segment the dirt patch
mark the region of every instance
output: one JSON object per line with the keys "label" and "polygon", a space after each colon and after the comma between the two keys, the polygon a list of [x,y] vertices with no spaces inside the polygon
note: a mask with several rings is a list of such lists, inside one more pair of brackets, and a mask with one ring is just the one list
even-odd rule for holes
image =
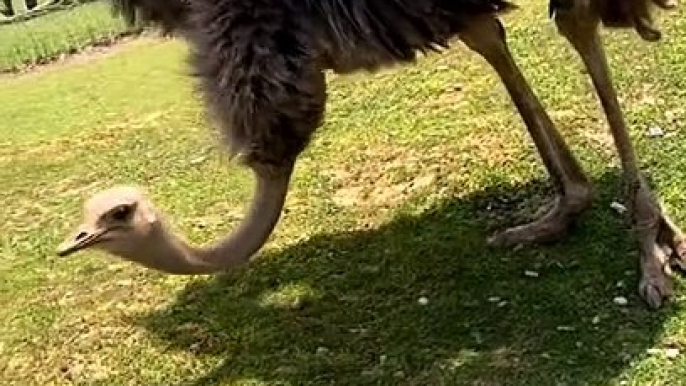
{"label": "dirt patch", "polygon": [[151,34],[127,34],[103,42],[99,42],[75,52],[64,53],[57,56],[44,59],[41,63],[28,65],[19,70],[8,72],[0,72],[0,79],[17,78],[24,76],[28,76],[48,71],[58,70],[66,66],[84,64],[96,60],[102,59],[133,48],[141,46],[159,44],[171,40]]}
{"label": "dirt patch", "polygon": [[[332,182],[337,189],[332,198],[337,205],[348,207],[361,206],[391,206],[403,200],[409,195],[427,185],[425,181],[434,180],[435,171],[431,169],[421,172],[415,169],[416,165],[428,163],[424,154],[420,154],[413,148],[371,146],[358,153],[361,161],[346,165],[332,172]],[[415,180],[421,181],[416,185]]]}
{"label": "dirt patch", "polygon": [[451,144],[439,145],[424,149],[420,149],[397,146],[389,147],[381,145],[369,146],[362,150],[352,150],[358,159],[354,162],[342,163],[342,167],[332,170],[331,178],[335,191],[331,199],[338,205],[346,207],[373,208],[392,207],[412,197],[431,190],[440,195],[446,193],[449,186],[459,186],[470,177],[470,170],[477,168],[494,168],[504,164],[515,162],[518,156],[518,147],[508,145],[508,139],[496,133],[492,135],[481,134],[464,138]]}

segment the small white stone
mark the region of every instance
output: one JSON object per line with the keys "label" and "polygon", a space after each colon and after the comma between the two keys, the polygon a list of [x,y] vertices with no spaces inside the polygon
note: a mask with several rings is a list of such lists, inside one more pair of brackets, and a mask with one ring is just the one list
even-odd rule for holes
{"label": "small white stone", "polygon": [[591,322],[592,322],[592,324],[596,325],[600,323],[601,319],[599,316],[594,316]]}
{"label": "small white stone", "polygon": [[611,208],[620,214],[622,214],[626,212],[627,210],[626,206],[618,202],[615,201],[610,204],[610,206]]}
{"label": "small white stone", "polygon": [[667,357],[668,358],[673,359],[677,357],[680,353],[680,350],[676,348],[669,348],[665,350],[665,354]]}
{"label": "small white stone", "polygon": [[429,302],[428,298],[426,297],[421,297],[418,299],[418,303],[423,306],[428,304]]}
{"label": "small white stone", "polygon": [[494,297],[490,297],[489,296],[488,301],[492,303],[500,302],[501,300],[501,298],[496,296],[492,296]]}
{"label": "small white stone", "polygon": [[199,156],[190,160],[189,163],[192,165],[197,165],[202,163],[207,160],[207,156]]}
{"label": "small white stone", "polygon": [[500,308],[504,307],[509,303],[506,301],[500,301],[502,302],[498,303],[498,307]]}
{"label": "small white stone", "polygon": [[527,270],[524,273],[524,275],[528,277],[535,278],[539,277],[539,273],[535,271]]}
{"label": "small white stone", "polygon": [[664,131],[661,127],[657,126],[653,126],[648,129],[648,136],[652,138],[665,136],[664,135]]}
{"label": "small white stone", "polygon": [[618,296],[614,298],[613,301],[616,305],[622,306],[626,306],[628,304],[628,300],[624,297],[622,296]]}
{"label": "small white stone", "polygon": [[329,349],[328,349],[325,347],[324,347],[321,346],[316,349],[316,354],[321,356],[325,355],[329,353]]}

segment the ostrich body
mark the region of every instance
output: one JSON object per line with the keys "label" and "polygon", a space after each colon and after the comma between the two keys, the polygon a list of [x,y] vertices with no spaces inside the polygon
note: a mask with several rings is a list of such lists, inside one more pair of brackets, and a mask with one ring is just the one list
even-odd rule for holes
{"label": "ostrich body", "polygon": [[[593,196],[591,183],[529,85],[507,47],[505,30],[497,17],[516,6],[503,0],[111,0],[117,10],[133,23],[136,19],[156,23],[166,31],[181,34],[192,47],[191,62],[208,109],[222,129],[231,156],[241,155],[242,163],[254,172],[257,183],[250,211],[237,230],[207,249],[197,249],[170,234],[143,193],[133,188],[118,188],[100,193],[86,203],[84,222],[77,233],[60,248],[59,255],[67,255],[85,248],[98,248],[153,269],[175,274],[217,273],[248,261],[264,244],[278,223],[296,160],[323,119],[326,101],[325,69],[344,74],[362,70],[373,71],[389,65],[414,62],[417,53],[447,48],[449,40],[458,39],[486,60],[501,79],[522,118],[556,189],[555,206],[537,220],[496,233],[488,242],[500,246],[553,241],[564,235],[572,222],[590,206]],[[673,293],[668,269],[671,262],[680,262],[686,248],[681,231],[669,220],[642,176],[618,100],[599,33],[600,27],[633,28],[644,40],[657,41],[661,34],[652,26],[651,15],[656,6],[665,10],[674,6],[666,0],[551,0],[550,12],[559,32],[580,56],[592,80],[605,113],[621,161],[629,211],[636,230],[641,264],[640,294],[651,307],[659,308]]]}

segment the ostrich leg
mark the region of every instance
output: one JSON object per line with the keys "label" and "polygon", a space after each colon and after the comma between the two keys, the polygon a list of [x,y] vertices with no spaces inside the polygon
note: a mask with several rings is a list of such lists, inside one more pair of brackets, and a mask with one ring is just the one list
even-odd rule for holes
{"label": "ostrich leg", "polygon": [[556,11],[555,21],[561,34],[566,38],[582,58],[594,85],[608,120],[610,128],[621,162],[628,203],[632,224],[637,233],[640,255],[641,277],[639,285],[639,294],[652,308],[659,308],[672,294],[672,283],[669,274],[669,262],[681,262],[681,256],[686,255],[686,242],[680,230],[666,215],[640,172],[637,157],[631,141],[612,80],[604,49],[598,32],[600,21],[600,17],[588,1],[576,1]]}
{"label": "ostrich leg", "polygon": [[556,199],[553,207],[539,218],[530,223],[513,227],[498,233],[489,239],[489,244],[503,246],[536,242],[550,242],[565,234],[570,225],[583,211],[589,207],[592,199],[592,191],[590,183],[518,67],[507,47],[505,31],[499,21],[490,15],[470,19],[460,35],[460,39],[471,49],[483,57],[494,69],[507,89],[522,118],[525,123],[556,189]]}

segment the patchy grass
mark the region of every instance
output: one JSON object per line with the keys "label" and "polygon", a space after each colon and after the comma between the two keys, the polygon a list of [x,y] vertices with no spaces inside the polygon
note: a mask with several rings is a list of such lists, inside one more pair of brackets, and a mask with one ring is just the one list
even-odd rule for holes
{"label": "patchy grass", "polygon": [[109,44],[123,35],[135,31],[126,26],[122,19],[113,17],[107,2],[100,1],[86,4],[66,10],[54,12],[22,22],[0,25],[0,72],[6,72],[15,71],[54,60],[68,54],[79,52],[88,47],[98,45]]}
{"label": "patchy grass", "polygon": [[[545,18],[545,3],[525,2],[522,10],[507,18],[512,48],[529,79],[594,179],[600,195],[595,208],[567,240],[554,246],[505,251],[485,248],[483,240],[494,228],[522,220],[542,203],[548,191],[544,173],[521,122],[493,72],[481,60],[458,45],[444,55],[422,59],[418,66],[397,68],[374,75],[331,77],[328,121],[301,160],[284,217],[268,247],[247,268],[223,277],[170,277],[91,253],[60,261],[52,255],[56,245],[76,221],[82,197],[118,182],[144,185],[194,243],[205,243],[226,233],[239,221],[251,188],[247,173],[226,163],[185,73],[184,46],[178,42],[150,42],[122,49],[117,55],[23,76],[0,79],[0,179],[3,183],[0,244],[0,379],[7,385],[85,384],[94,385],[326,385],[462,385],[669,385],[684,384],[686,354],[673,359],[647,351],[686,345],[686,314],[681,286],[676,303],[661,312],[647,312],[636,296],[636,253],[630,234],[608,205],[617,198],[620,185],[603,117],[578,61]],[[674,217],[684,225],[685,131],[686,20],[683,11],[663,20],[665,41],[649,46],[627,32],[608,35],[613,67],[643,164]],[[668,138],[646,139],[645,130],[654,124],[665,128]],[[626,296],[628,307],[614,305],[614,296]]]}

